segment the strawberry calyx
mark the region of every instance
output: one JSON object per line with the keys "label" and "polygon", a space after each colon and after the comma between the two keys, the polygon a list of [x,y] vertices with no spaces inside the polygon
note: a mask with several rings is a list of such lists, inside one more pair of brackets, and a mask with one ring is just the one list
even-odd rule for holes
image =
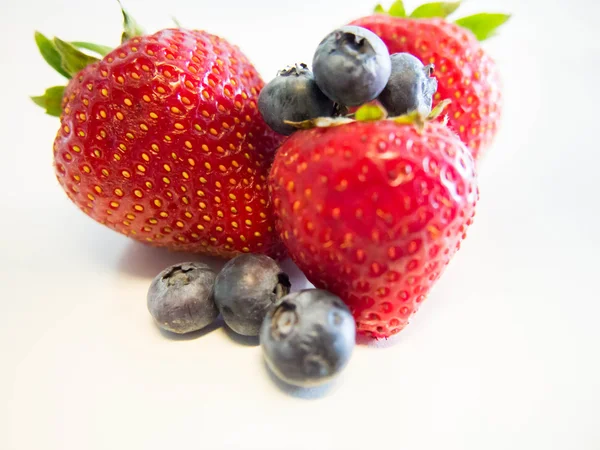
{"label": "strawberry calyx", "polygon": [[[386,14],[395,17],[417,19],[440,18],[446,19],[456,11],[461,4],[461,1],[447,2],[436,2],[423,4],[415,9],[409,14],[406,11],[403,0],[396,0],[387,11],[380,3],[375,7],[374,12],[380,14]],[[508,14],[498,13],[479,13],[473,15],[461,18],[454,21],[454,23],[472,32],[479,41],[485,40],[495,35],[498,28],[508,21],[512,17]]]}
{"label": "strawberry calyx", "polygon": [[[88,66],[97,62],[114,48],[93,43],[78,41],[68,42],[55,37],[50,39],[36,30],[34,37],[36,44],[42,56],[49,66],[67,79],[71,79],[76,74]],[[49,88],[41,96],[31,96],[32,101],[44,109],[48,115],[59,117],[62,110],[61,105],[64,92],[66,86],[54,86]],[[122,42],[145,33],[143,30],[121,5],[121,9],[123,16],[123,25]]]}
{"label": "strawberry calyx", "polygon": [[121,44],[132,38],[136,36],[140,36],[146,33],[144,30],[133,18],[124,8],[120,0],[118,0],[121,10],[123,17],[123,31],[121,39]]}
{"label": "strawberry calyx", "polygon": [[62,110],[62,100],[66,86],[54,86],[49,88],[40,96],[32,96],[30,97],[33,102],[44,109],[45,109],[46,114],[56,117],[60,117]]}
{"label": "strawberry calyx", "polygon": [[[417,110],[408,113],[404,115],[393,117],[389,117],[385,108],[377,101],[363,105],[353,114],[342,117],[320,117],[299,122],[285,121],[285,123],[294,127],[300,130],[305,130],[315,128],[327,128],[345,125],[356,122],[374,122],[386,120],[394,122],[401,125],[413,125],[421,131],[426,123],[438,119],[451,101],[447,99],[442,101],[436,105],[429,114],[425,116]],[[442,123],[446,123],[448,117],[445,117]]]}

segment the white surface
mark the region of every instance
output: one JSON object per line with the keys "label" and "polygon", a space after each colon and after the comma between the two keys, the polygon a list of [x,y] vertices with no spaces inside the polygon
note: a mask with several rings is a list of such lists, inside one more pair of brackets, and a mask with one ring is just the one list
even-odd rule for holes
{"label": "white surface", "polygon": [[[481,203],[468,241],[410,326],[398,338],[377,348],[360,345],[342,378],[328,390],[287,391],[271,380],[262,362],[259,348],[232,339],[222,328],[190,340],[167,339],[152,325],[144,299],[151,278],[163,267],[184,257],[143,247],[92,222],[72,206],[55,181],[51,164],[51,144],[58,125],[26,98],[61,80],[37,56],[32,30],[114,45],[121,29],[117,2],[68,0],[2,0],[0,16],[0,145],[0,323],[0,448],[5,450],[198,448],[205,449],[324,449],[493,450],[497,449],[594,450],[600,449],[600,343],[598,277],[600,248],[598,171],[600,166],[596,106],[599,100],[597,81],[600,68],[599,3],[592,1],[470,1],[464,12],[501,8],[516,14],[502,36],[485,45],[498,61],[504,75],[506,103],[503,128],[481,171]],[[267,79],[284,63],[310,59],[314,46],[331,28],[369,12],[370,0],[236,1],[127,0],[127,7],[150,31],[169,25],[169,15],[177,16],[185,25],[208,29],[239,43]]]}

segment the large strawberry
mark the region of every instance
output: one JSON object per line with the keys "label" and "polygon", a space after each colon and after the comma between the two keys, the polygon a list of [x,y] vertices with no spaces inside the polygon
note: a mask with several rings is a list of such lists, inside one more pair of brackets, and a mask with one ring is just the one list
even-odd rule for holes
{"label": "large strawberry", "polygon": [[460,2],[444,2],[422,5],[407,16],[402,0],[395,2],[387,13],[380,5],[376,9],[376,14],[356,20],[352,23],[369,29],[381,37],[388,47],[390,53],[407,52],[416,56],[426,64],[434,64],[438,87],[434,100],[449,99],[453,101],[447,110],[450,126],[470,149],[477,160],[492,141],[497,129],[501,113],[501,93],[496,65],[484,50],[479,42],[493,35],[496,29],[510,17],[504,14],[477,14],[450,22],[446,18],[458,8]]}
{"label": "large strawberry", "polygon": [[[277,228],[291,256],[311,282],[340,296],[350,307],[357,321],[358,332],[375,337],[387,337],[403,329],[457,250],[473,217],[478,193],[473,160],[468,150],[455,134],[440,122],[416,123],[403,117],[395,120],[353,121],[338,126],[320,127],[295,132],[282,146],[275,157],[269,181],[277,219]],[[357,112],[357,118],[364,116],[365,106]]]}
{"label": "large strawberry", "polygon": [[[283,249],[275,233],[267,187],[267,178],[274,151],[282,139],[267,127],[257,109],[256,101],[263,82],[254,68],[240,50],[223,39],[202,31],[167,29],[152,35],[139,36],[130,20],[122,45],[113,50],[86,43],[69,44],[58,39],[51,41],[38,33],[35,38],[45,59],[70,80],[66,88],[56,86],[34,100],[50,113],[61,117],[61,125],[54,143],[55,168],[58,181],[74,203],[93,219],[137,240],[172,249],[199,252],[227,257],[243,252],[265,253],[277,256]],[[78,51],[77,46],[106,55],[100,60]]]}

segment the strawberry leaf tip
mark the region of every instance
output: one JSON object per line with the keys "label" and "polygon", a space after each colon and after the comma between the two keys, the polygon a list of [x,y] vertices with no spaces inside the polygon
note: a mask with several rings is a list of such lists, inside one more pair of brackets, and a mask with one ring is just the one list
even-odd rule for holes
{"label": "strawberry leaf tip", "polygon": [[[498,28],[509,20],[511,16],[509,14],[495,13],[480,13],[456,20],[455,23],[460,26],[471,31],[479,41],[485,40],[495,35]],[[446,18],[455,12],[461,6],[461,0],[452,2],[437,2],[427,3],[417,7],[409,16],[411,19]],[[375,7],[374,12],[380,14],[386,14],[393,17],[406,18],[407,16],[403,0],[396,0],[387,12],[380,3]]]}
{"label": "strawberry leaf tip", "polygon": [[180,29],[184,28],[181,24],[179,20],[175,17],[174,16],[171,18],[176,27]]}
{"label": "strawberry leaf tip", "polygon": [[[416,110],[400,116],[391,118],[391,120],[398,124],[413,125],[422,130],[427,122],[433,121],[437,119],[451,102],[451,100],[447,99],[438,103],[427,116]],[[443,122],[445,126],[447,123],[447,117]]]}
{"label": "strawberry leaf tip", "polygon": [[403,115],[390,119],[395,123],[403,125],[414,125],[417,129],[421,130],[424,128],[427,118],[422,115],[418,110],[416,110]]}
{"label": "strawberry leaf tip", "polygon": [[374,103],[366,104],[360,107],[356,112],[354,116],[355,120],[360,122],[375,121],[381,120],[387,118],[388,115],[386,110],[380,104]]}
{"label": "strawberry leaf tip", "polygon": [[396,0],[392,5],[389,10],[389,14],[394,17],[406,17],[406,12],[404,4],[402,0]]}
{"label": "strawberry leaf tip", "polygon": [[481,13],[459,19],[455,21],[456,24],[471,31],[479,41],[485,40],[495,35],[498,28],[510,19],[510,15],[497,13]]}
{"label": "strawberry leaf tip", "polygon": [[60,56],[62,68],[68,73],[70,78],[80,71],[87,67],[89,65],[98,61],[98,59],[92,56],[86,54],[77,49],[76,47],[69,43],[55,37],[53,41],[54,45]]}
{"label": "strawberry leaf tip", "polygon": [[443,100],[434,107],[428,116],[429,121],[430,120],[434,120],[436,119],[443,113],[447,106],[451,104],[453,102],[449,99],[444,99],[446,100]]}
{"label": "strawberry leaf tip", "polygon": [[[101,56],[111,50],[108,47],[84,42],[79,42],[69,43],[57,38],[51,40],[39,32],[35,32],[35,41],[42,56],[46,62],[60,74],[69,80],[78,72],[86,67],[90,64],[95,63],[98,59],[80,51],[79,48],[93,51]],[[34,102],[45,110],[48,115],[59,117],[61,113],[61,105],[65,86],[55,86],[47,89],[43,95],[30,97]]]}
{"label": "strawberry leaf tip", "polygon": [[35,41],[42,56],[48,64],[60,74],[69,79],[78,72],[89,65],[99,60],[98,59],[80,51],[78,47],[92,50],[101,55],[105,51],[110,51],[109,47],[100,46],[93,44],[81,42],[69,43],[57,38],[51,40],[39,32],[35,32]]}
{"label": "strawberry leaf tip", "polygon": [[140,36],[144,34],[144,30],[133,18],[124,8],[122,4],[119,0],[119,2],[123,16],[123,31],[121,41],[123,43],[132,38],[136,36]]}
{"label": "strawberry leaf tip", "polygon": [[77,48],[91,51],[102,57],[105,56],[113,50],[111,47],[85,42],[71,42],[71,46],[72,45]]}
{"label": "strawberry leaf tip", "polygon": [[377,102],[366,104],[362,106],[354,113],[352,117],[321,117],[307,120],[300,122],[285,121],[285,123],[294,127],[300,130],[305,130],[315,128],[327,128],[340,126],[355,122],[371,122],[389,120],[399,124],[414,125],[421,130],[427,122],[437,119],[451,102],[451,100],[443,100],[433,109],[429,115],[425,115],[421,112],[417,110],[413,111],[401,116],[393,117],[388,117],[388,113],[382,105]]}
{"label": "strawberry leaf tip", "polygon": [[394,17],[406,17],[406,12],[403,0],[396,0],[386,12],[385,8],[380,4],[377,5],[374,10],[374,13],[387,14]]}
{"label": "strawberry leaf tip", "polygon": [[64,94],[65,86],[53,86],[55,87],[48,88],[43,95],[31,97],[31,98],[36,104],[45,109],[47,114],[53,116],[59,117],[63,108],[61,107],[63,94]]}
{"label": "strawberry leaf tip", "polygon": [[354,120],[350,118],[346,117],[320,117],[299,122],[285,121],[283,122],[298,129],[325,128],[343,125],[354,122]]}
{"label": "strawberry leaf tip", "polygon": [[422,5],[418,7],[411,13],[410,18],[436,18],[434,17],[446,18],[447,17],[457,10],[461,3],[459,0],[455,2],[441,2],[429,3]]}
{"label": "strawberry leaf tip", "polygon": [[49,39],[41,33],[36,31],[35,34],[35,41],[40,52],[45,61],[60,74],[69,79],[72,78],[67,71],[63,69],[62,64],[62,60],[61,56],[56,48],[54,43]]}

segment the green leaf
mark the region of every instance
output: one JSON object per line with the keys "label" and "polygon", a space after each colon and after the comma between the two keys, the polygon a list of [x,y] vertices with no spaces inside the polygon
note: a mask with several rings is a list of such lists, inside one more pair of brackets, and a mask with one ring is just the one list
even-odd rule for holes
{"label": "green leaf", "polygon": [[98,61],[99,60],[80,51],[75,47],[67,42],[55,37],[53,42],[62,59],[62,67],[71,77],[89,65]]}
{"label": "green leaf", "polygon": [[496,13],[492,14],[488,13],[481,13],[456,20],[456,24],[473,32],[473,33],[480,42],[493,36],[498,28],[509,20],[510,15]]}
{"label": "green leaf", "polygon": [[460,5],[460,0],[455,2],[438,2],[425,4],[418,7],[413,11],[410,17],[415,18],[432,18],[437,17],[446,18],[456,10]]}
{"label": "green leaf", "polygon": [[346,117],[317,117],[319,118],[310,119],[300,122],[296,122],[284,120],[284,123],[288,124],[297,129],[327,128],[345,125],[354,122],[354,120],[350,118]]}
{"label": "green leaf", "polygon": [[119,0],[119,4],[121,5],[121,9],[123,16],[123,32],[121,42],[123,43],[132,38],[136,36],[140,36],[144,34],[144,30],[127,12],[123,7]]}
{"label": "green leaf", "polygon": [[428,120],[434,120],[438,118],[444,111],[448,105],[452,103],[450,99],[445,99],[436,105],[432,110],[428,116]]}
{"label": "green leaf", "polygon": [[105,56],[112,51],[112,48],[105,46],[92,43],[85,42],[81,42],[77,41],[70,44],[79,49],[83,49],[92,51],[101,56]]}
{"label": "green leaf", "polygon": [[36,31],[35,34],[35,41],[40,52],[45,61],[53,68],[59,73],[65,77],[70,79],[72,77],[62,68],[62,59],[60,55],[53,42],[47,38],[41,33]]}
{"label": "green leaf", "polygon": [[404,4],[402,0],[397,0],[390,8],[388,14],[394,17],[406,17],[406,12]]}
{"label": "green leaf", "polygon": [[413,125],[421,130],[424,128],[426,122],[426,118],[421,115],[417,109],[404,115],[392,118],[395,123],[402,125]]}
{"label": "green leaf", "polygon": [[65,90],[65,86],[53,86],[55,87],[48,88],[42,96],[36,96],[31,98],[35,103],[45,109],[47,114],[53,116],[59,117],[62,111],[62,98]]}
{"label": "green leaf", "polygon": [[381,13],[385,14],[386,12],[382,5],[378,3],[374,9],[374,13]]}
{"label": "green leaf", "polygon": [[183,28],[180,22],[177,18],[173,16],[172,19],[173,23],[177,26],[176,27],[180,29]]}
{"label": "green leaf", "polygon": [[377,104],[365,104],[358,109],[355,114],[355,120],[362,122],[371,121],[375,121],[384,119],[387,117],[387,113],[381,105]]}

